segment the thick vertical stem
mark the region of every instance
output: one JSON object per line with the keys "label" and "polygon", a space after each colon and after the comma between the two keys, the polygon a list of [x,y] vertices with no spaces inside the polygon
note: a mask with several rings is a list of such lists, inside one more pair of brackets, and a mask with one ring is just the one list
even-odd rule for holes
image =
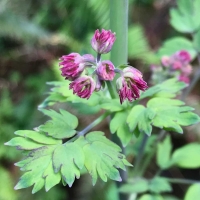
{"label": "thick vertical stem", "polygon": [[112,31],[116,33],[116,38],[117,38],[113,46],[111,53],[111,60],[114,64],[116,66],[127,63],[128,55],[128,0],[110,0],[110,27]]}
{"label": "thick vertical stem", "polygon": [[[115,66],[116,66],[127,63],[128,55],[128,0],[110,0],[110,25],[111,31],[116,33],[116,40],[113,46],[111,53],[111,60]],[[127,173],[121,170],[120,173],[121,176],[123,181],[117,185],[119,186],[124,182],[126,182],[127,177]],[[120,145],[124,154],[125,149],[123,148],[121,143],[115,134],[114,136],[113,134],[113,141],[114,141],[119,145]],[[108,83],[108,88],[112,96],[113,96],[113,88],[112,83]],[[127,200],[129,196],[121,194],[120,194],[119,198],[121,199],[119,200]]]}

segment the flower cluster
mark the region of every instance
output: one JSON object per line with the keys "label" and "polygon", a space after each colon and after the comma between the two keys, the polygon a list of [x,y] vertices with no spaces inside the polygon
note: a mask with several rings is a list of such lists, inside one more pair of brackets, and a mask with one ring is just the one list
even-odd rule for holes
{"label": "flower cluster", "polygon": [[151,66],[151,69],[154,73],[152,78],[154,79],[154,82],[159,82],[159,80],[162,81],[168,78],[173,77],[177,77],[179,81],[180,81],[184,82],[188,84],[190,81],[189,75],[190,76],[192,72],[192,67],[190,64],[191,60],[191,56],[190,55],[187,51],[183,50],[181,50],[170,56],[163,56],[161,59],[161,66],[154,66],[156,65]]}
{"label": "flower cluster", "polygon": [[[124,70],[116,69],[114,65],[111,61],[107,60],[101,61],[101,54],[105,54],[111,51],[113,45],[116,39],[115,34],[108,30],[101,30],[103,31],[96,30],[92,38],[91,43],[92,48],[97,52],[97,58],[94,58],[92,55],[88,54],[82,56],[77,53],[72,53],[68,55],[64,55],[60,58],[61,62],[59,63],[61,72],[61,75],[71,82],[69,88],[73,90],[73,93],[79,96],[79,97],[89,99],[91,95],[94,91],[99,91],[102,87],[103,81],[113,81],[117,72],[121,75],[116,81],[117,90],[120,98],[120,101],[122,104],[125,99],[131,101],[140,97],[140,90],[145,91],[147,88],[147,84],[142,77],[142,73],[138,70],[130,66],[125,67]],[[89,68],[93,70],[93,72],[89,74]]]}

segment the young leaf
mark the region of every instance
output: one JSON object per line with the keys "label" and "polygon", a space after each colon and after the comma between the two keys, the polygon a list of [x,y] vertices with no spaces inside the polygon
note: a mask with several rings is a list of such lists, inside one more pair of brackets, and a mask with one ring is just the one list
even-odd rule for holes
{"label": "young leaf", "polygon": [[110,123],[110,129],[111,133],[115,133],[116,132],[118,137],[119,137],[124,147],[125,146],[129,143],[129,142],[131,139],[133,134],[129,129],[128,125],[126,124],[127,112],[123,111],[125,112],[117,112],[112,119]]}
{"label": "young leaf", "polygon": [[171,161],[173,165],[175,165],[179,167],[186,168],[196,168],[200,167],[200,159],[199,155],[200,151],[200,144],[196,143],[192,143],[184,146],[174,151],[173,155],[172,156],[172,161]]}
{"label": "young leaf", "polygon": [[54,150],[53,157],[53,166],[55,173],[58,173],[60,171],[65,182],[71,187],[76,177],[77,179],[80,178],[80,169],[82,169],[84,165],[84,154],[80,146],[75,143],[67,143],[64,145],[60,145]]}
{"label": "young leaf", "polygon": [[200,16],[199,11],[200,4],[199,0],[194,0],[190,1],[186,0],[177,0],[178,7],[176,8],[178,9],[171,9],[170,11],[171,21],[170,21],[172,26],[177,30],[184,33],[192,33],[196,31],[200,26],[200,22],[197,20],[195,19],[199,19]]}
{"label": "young leaf", "polygon": [[124,193],[132,194],[133,193],[142,193],[148,191],[149,187],[149,184],[147,180],[145,179],[134,179],[134,181],[126,184],[124,184],[119,188],[119,192]]}
{"label": "young leaf", "polygon": [[200,184],[195,184],[191,186],[190,185],[189,189],[188,189],[186,194],[184,200],[194,200],[199,199],[200,195]]}
{"label": "young leaf", "polygon": [[192,108],[186,106],[180,107],[185,103],[179,100],[163,98],[157,98],[159,97],[151,99],[147,104],[147,107],[152,109],[156,114],[156,115],[152,120],[152,124],[157,127],[175,131],[179,133],[183,133],[183,131],[180,125],[186,126],[194,124],[200,121],[200,117],[195,114],[190,112],[186,112]]}
{"label": "young leaf", "polygon": [[105,137],[102,132],[96,132],[98,131],[94,132],[91,132],[87,135],[85,139],[87,142],[87,144],[83,146],[83,151],[85,155],[85,165],[88,171],[91,175],[93,184],[95,184],[97,180],[97,176],[99,175],[102,180],[106,182],[108,177],[111,179],[118,181],[122,181],[119,173],[118,168],[125,170],[125,165],[130,166],[132,165],[126,161],[124,155],[120,154],[121,150],[120,147],[106,138]]}
{"label": "young leaf", "polygon": [[120,104],[120,101],[117,99],[104,99],[102,103],[101,104],[101,108],[106,109],[104,110],[108,110],[112,112],[116,112],[120,111],[124,109],[124,105],[126,104]]}
{"label": "young leaf", "polygon": [[178,81],[178,79],[176,78],[171,78],[173,79],[169,79],[160,84],[154,85],[156,86],[151,87],[147,90],[141,94],[140,99],[142,99],[153,96],[158,96],[168,98],[172,98],[176,96],[176,92],[177,93],[186,87],[186,84],[183,82]]}
{"label": "young leaf", "polygon": [[187,50],[190,54],[193,60],[197,55],[197,53],[192,43],[192,42],[187,39],[186,39],[183,37],[175,37],[171,39],[168,39],[168,40],[164,42],[163,46],[159,49],[158,54],[158,56],[168,55],[169,56],[173,54],[178,51],[183,50]]}
{"label": "young leaf", "polygon": [[172,147],[170,136],[167,136],[164,140],[164,141],[158,144],[157,157],[157,162],[158,166],[162,169],[167,169],[169,167],[170,163],[170,159]]}
{"label": "young leaf", "polygon": [[134,106],[131,111],[127,118],[127,122],[131,131],[134,131],[138,125],[138,130],[143,133],[147,134],[149,136],[151,135],[152,129],[151,122],[154,117],[155,117],[155,113],[152,109],[148,108],[143,107],[145,106],[137,105],[138,106]]}
{"label": "young leaf", "polygon": [[168,182],[168,181],[163,178],[159,177],[156,177],[152,179],[149,184],[149,190],[154,193],[157,193],[168,192],[172,191],[172,187],[171,186]]}
{"label": "young leaf", "polygon": [[[34,183],[34,186],[32,192],[33,193],[37,192],[39,190],[45,185],[46,189],[48,190],[56,184],[60,182],[61,177],[60,173],[55,174],[55,173],[52,169],[53,167],[52,162],[52,155],[57,145],[47,145],[49,146],[44,146],[40,148],[30,151],[26,159],[18,163],[15,165],[20,166],[22,171],[26,171],[24,175],[21,177],[19,181],[15,187],[15,189],[19,189],[29,187],[33,185]],[[51,183],[49,185],[49,177],[53,177],[53,179]],[[51,169],[50,171],[49,168],[51,168]]]}
{"label": "young leaf", "polygon": [[52,118],[52,120],[45,122],[47,123],[38,127],[39,129],[40,130],[47,133],[51,136],[55,138],[61,139],[65,138],[69,138],[75,135],[76,131],[74,130],[77,126],[78,125],[78,121],[77,117],[64,110],[60,109],[60,114],[53,110],[43,110],[45,109],[41,110],[44,114]]}
{"label": "young leaf", "polygon": [[51,137],[46,136],[44,133],[30,130],[19,130],[15,132],[16,135],[26,138],[28,138],[36,142],[43,144],[61,144],[62,142],[61,140],[57,140]]}

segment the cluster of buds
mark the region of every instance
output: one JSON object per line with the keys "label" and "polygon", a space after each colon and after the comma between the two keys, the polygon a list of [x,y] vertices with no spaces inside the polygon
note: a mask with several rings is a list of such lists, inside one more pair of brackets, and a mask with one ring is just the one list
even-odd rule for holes
{"label": "cluster of buds", "polygon": [[[143,80],[142,75],[140,71],[130,66],[125,67],[123,70],[117,69],[111,61],[107,60],[101,61],[101,54],[105,54],[111,51],[113,45],[116,39],[115,34],[108,30],[101,30],[103,31],[96,30],[92,38],[91,43],[92,48],[97,52],[97,58],[94,58],[92,55],[88,54],[82,56],[77,53],[72,53],[68,55],[64,55],[60,58],[61,62],[59,63],[61,72],[61,75],[71,82],[68,89],[72,89],[74,94],[78,95],[79,97],[89,99],[93,92],[101,90],[104,81],[113,81],[117,72],[121,75],[116,81],[117,90],[120,98],[120,101],[122,104],[125,99],[131,101],[140,97],[140,90],[145,91],[147,88],[147,83]],[[91,70],[87,70],[90,68],[94,71],[91,74]]]}
{"label": "cluster of buds", "polygon": [[191,60],[191,56],[190,55],[187,51],[183,50],[181,50],[170,56],[163,56],[161,59],[161,66],[151,66],[152,71],[154,72],[153,79],[159,78],[162,82],[163,80],[160,79],[166,79],[172,77],[177,77],[179,81],[185,82],[185,83],[189,84],[190,80],[189,76],[191,75],[192,71],[192,67],[190,64]]}

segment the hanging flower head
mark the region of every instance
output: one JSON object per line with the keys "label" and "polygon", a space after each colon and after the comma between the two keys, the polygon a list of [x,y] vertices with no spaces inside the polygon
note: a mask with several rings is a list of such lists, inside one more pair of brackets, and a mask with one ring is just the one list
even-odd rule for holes
{"label": "hanging flower head", "polygon": [[142,73],[138,70],[130,66],[123,69],[123,71],[122,76],[117,80],[116,85],[117,83],[117,88],[120,99],[120,103],[122,104],[125,99],[127,99],[131,102],[134,98],[135,100],[140,97],[140,90],[144,91],[148,88],[147,83],[143,80],[142,75]]}
{"label": "hanging flower head", "polygon": [[106,81],[113,81],[115,76],[115,72],[120,72],[121,76],[117,81],[117,87],[120,98],[121,103],[126,99],[131,101],[140,97],[140,90],[145,91],[147,88],[147,84],[142,78],[142,73],[138,70],[132,67],[126,67],[123,71],[116,69],[112,62],[108,60],[101,61],[101,54],[108,53],[111,49],[116,39],[115,34],[110,30],[106,30],[102,29],[102,31],[96,30],[92,38],[91,43],[92,47],[97,53],[97,58],[95,59],[92,55],[88,54],[82,56],[77,53],[72,53],[68,55],[64,55],[60,58],[61,62],[58,64],[62,67],[60,69],[62,73],[61,75],[70,81],[69,89],[72,89],[74,94],[75,94],[81,98],[89,99],[92,93],[95,91],[97,92],[102,89]]}
{"label": "hanging flower head", "polygon": [[95,81],[89,76],[84,76],[77,78],[77,79],[70,83],[70,84],[69,88],[73,90],[73,93],[78,95],[79,97],[89,99],[92,93],[94,92],[95,88]]}
{"label": "hanging flower head", "polygon": [[98,53],[101,54],[105,54],[111,51],[111,49],[116,39],[115,34],[116,33],[112,33],[111,30],[106,30],[102,29],[102,31],[96,30],[94,35],[91,41],[92,48]]}
{"label": "hanging flower head", "polygon": [[64,55],[60,58],[61,62],[58,64],[63,67],[60,68],[61,72],[62,71],[61,75],[66,79],[70,80],[74,80],[78,77],[79,77],[82,72],[83,72],[84,68],[88,65],[90,65],[90,62],[94,62],[95,61],[93,56],[88,54],[81,56],[80,54],[76,53],[72,53],[68,55]]}
{"label": "hanging flower head", "polygon": [[108,81],[108,80],[110,81],[114,79],[115,74],[114,70],[115,68],[111,61],[101,61],[103,62],[99,62],[97,66],[97,73],[100,79],[103,80]]}

